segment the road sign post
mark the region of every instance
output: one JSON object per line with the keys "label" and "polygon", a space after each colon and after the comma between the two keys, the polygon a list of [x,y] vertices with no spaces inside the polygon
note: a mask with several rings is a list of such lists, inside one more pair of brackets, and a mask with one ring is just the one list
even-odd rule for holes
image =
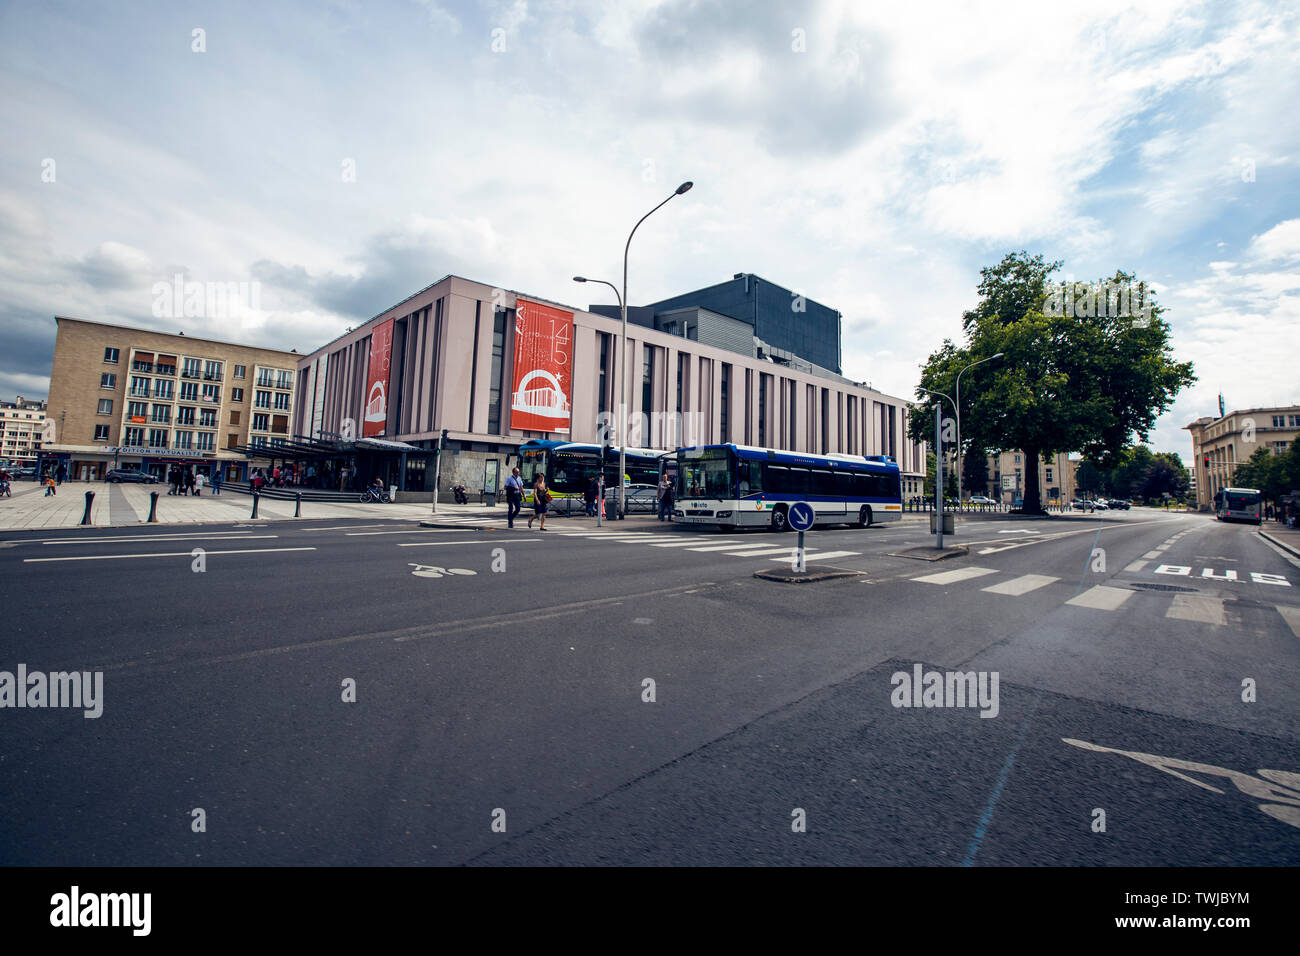
{"label": "road sign post", "polygon": [[787,516],[791,528],[798,532],[798,541],[792,566],[792,570],[796,572],[806,572],[806,556],[804,538],[804,533],[812,528],[815,520],[815,514],[812,506],[804,502],[798,502],[791,506]]}

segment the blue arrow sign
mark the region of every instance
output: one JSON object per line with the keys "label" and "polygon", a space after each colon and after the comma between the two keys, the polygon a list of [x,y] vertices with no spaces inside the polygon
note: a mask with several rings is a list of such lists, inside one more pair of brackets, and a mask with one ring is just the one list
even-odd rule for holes
{"label": "blue arrow sign", "polygon": [[792,505],[789,510],[788,517],[790,525],[794,530],[802,532],[812,529],[815,519],[815,515],[813,507],[803,501]]}

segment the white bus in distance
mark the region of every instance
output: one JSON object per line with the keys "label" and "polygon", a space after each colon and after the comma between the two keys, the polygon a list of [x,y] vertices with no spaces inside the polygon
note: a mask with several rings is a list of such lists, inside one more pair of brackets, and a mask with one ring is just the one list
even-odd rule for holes
{"label": "white bus in distance", "polygon": [[721,444],[679,449],[676,453],[677,473],[674,519],[685,523],[715,525],[720,528],[769,526],[774,531],[789,531],[788,510],[793,503],[806,502],[813,506],[817,523],[850,523],[866,528],[876,523],[902,520],[901,473],[896,463],[886,456],[812,455],[730,444]]}
{"label": "white bus in distance", "polygon": [[1223,488],[1215,494],[1215,508],[1217,521],[1246,521],[1258,525],[1262,524],[1262,498],[1260,490],[1240,488]]}

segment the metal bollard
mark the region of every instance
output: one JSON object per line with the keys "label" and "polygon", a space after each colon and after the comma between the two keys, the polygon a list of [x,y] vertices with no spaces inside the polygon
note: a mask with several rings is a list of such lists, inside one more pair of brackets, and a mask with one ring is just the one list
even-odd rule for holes
{"label": "metal bollard", "polygon": [[258,506],[260,498],[260,494],[254,491],[253,498],[253,504],[252,508],[251,519],[256,519],[258,516]]}
{"label": "metal bollard", "polygon": [[302,496],[301,492],[297,492],[296,496],[295,513],[294,517],[301,517],[301,506]]}
{"label": "metal bollard", "polygon": [[92,525],[91,516],[92,506],[95,495],[91,490],[85,493],[85,510],[81,521],[81,525]]}
{"label": "metal bollard", "polygon": [[157,523],[156,511],[159,495],[155,490],[154,492],[150,492],[151,502],[149,515],[147,521],[149,523]]}

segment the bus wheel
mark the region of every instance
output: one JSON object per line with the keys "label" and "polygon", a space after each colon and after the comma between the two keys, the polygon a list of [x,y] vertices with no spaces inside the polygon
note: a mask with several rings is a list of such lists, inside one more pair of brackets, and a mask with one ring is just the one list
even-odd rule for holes
{"label": "bus wheel", "polygon": [[783,506],[773,510],[771,521],[771,527],[773,531],[780,532],[785,532],[789,530],[789,524],[786,510]]}
{"label": "bus wheel", "polygon": [[858,518],[858,526],[861,528],[871,528],[873,517],[871,509],[864,505],[860,510]]}

